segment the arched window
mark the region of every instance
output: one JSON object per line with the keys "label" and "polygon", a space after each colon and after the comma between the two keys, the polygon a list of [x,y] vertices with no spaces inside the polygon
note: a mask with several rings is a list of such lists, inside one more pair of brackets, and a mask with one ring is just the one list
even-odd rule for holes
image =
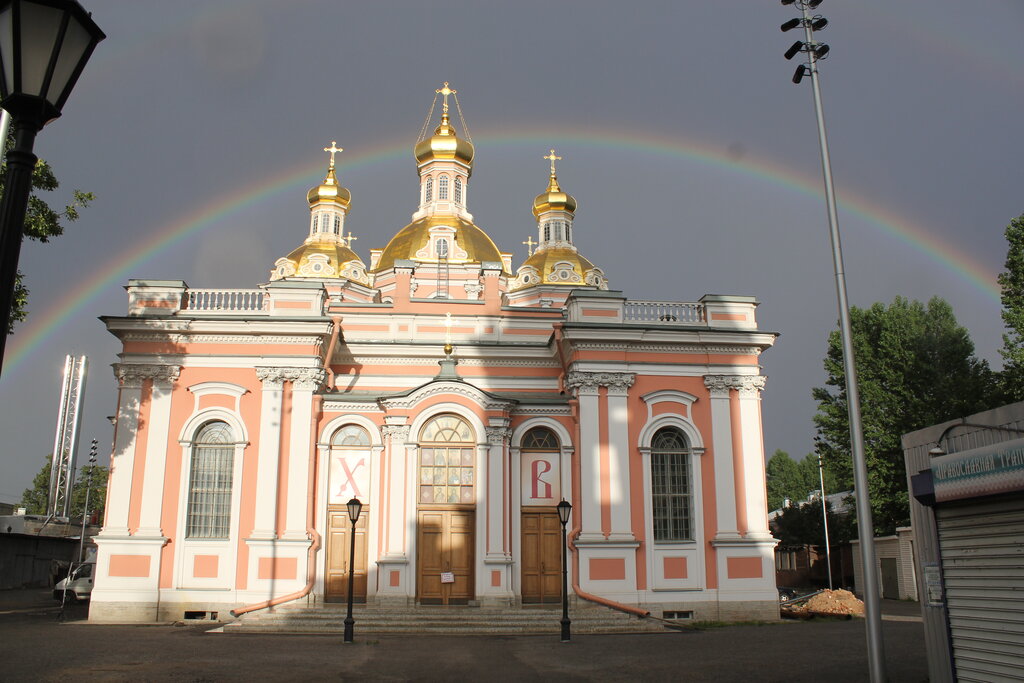
{"label": "arched window", "polygon": [[425,179],[424,188],[424,203],[432,202],[433,196],[433,178],[429,176]]}
{"label": "arched window", "polygon": [[448,258],[448,241],[442,238],[437,240],[436,245],[437,253],[439,258]]}
{"label": "arched window", "polygon": [[229,536],[234,458],[234,439],[230,428],[225,422],[209,422],[200,429],[193,442],[189,480],[186,531],[186,538],[215,539],[227,539]]}
{"label": "arched window", "polygon": [[550,241],[551,237],[551,223],[549,222],[544,225],[544,242]]}
{"label": "arched window", "polygon": [[319,214],[313,214],[312,219],[312,233],[317,233],[319,224]]}
{"label": "arched window", "polygon": [[439,178],[438,189],[438,200],[445,200],[449,199],[449,179],[447,175],[443,175]]}
{"label": "arched window", "polygon": [[462,204],[463,200],[463,183],[461,178],[457,177],[456,176],[454,184],[454,201],[459,204]]}
{"label": "arched window", "polygon": [[370,437],[365,429],[357,425],[346,425],[335,432],[332,438],[331,443],[332,447],[366,447],[371,445]]}
{"label": "arched window", "polygon": [[365,428],[354,424],[348,424],[335,431],[331,438],[331,444],[328,501],[329,505],[344,505],[353,497],[360,499],[365,506],[371,503],[369,471],[370,467],[371,443],[370,435]]}
{"label": "arched window", "polygon": [[339,215],[335,215],[333,223],[333,231],[336,236],[340,233],[341,219]]}
{"label": "arched window", "polygon": [[472,429],[464,420],[452,415],[443,415],[433,419],[424,426],[420,436],[419,503],[424,504],[454,503],[471,504],[475,501],[474,492],[474,457],[475,443]]}
{"label": "arched window", "polygon": [[549,450],[559,450],[559,443],[557,437],[551,430],[545,427],[536,427],[527,432],[522,438],[521,449]]}
{"label": "arched window", "polygon": [[676,427],[665,427],[655,433],[651,446],[651,492],[654,541],[658,543],[693,540],[692,515],[692,483],[690,469],[690,449],[685,435]]}

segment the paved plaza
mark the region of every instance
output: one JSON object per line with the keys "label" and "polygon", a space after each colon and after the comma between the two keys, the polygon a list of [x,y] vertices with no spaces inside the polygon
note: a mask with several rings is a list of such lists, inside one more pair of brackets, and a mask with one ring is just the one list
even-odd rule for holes
{"label": "paved plaza", "polygon": [[[356,611],[356,644],[344,645],[338,636],[234,635],[207,633],[216,624],[98,625],[85,622],[86,608],[72,605],[62,622],[48,591],[9,591],[0,593],[0,638],[4,653],[0,663],[0,681],[221,681],[244,680],[307,681],[323,680],[418,681],[784,681],[827,680],[831,682],[866,680],[864,621],[828,621],[708,627],[677,632],[637,635],[579,635],[566,645],[549,636],[360,636]],[[928,680],[918,604],[883,600],[883,629],[890,680],[912,683]]]}

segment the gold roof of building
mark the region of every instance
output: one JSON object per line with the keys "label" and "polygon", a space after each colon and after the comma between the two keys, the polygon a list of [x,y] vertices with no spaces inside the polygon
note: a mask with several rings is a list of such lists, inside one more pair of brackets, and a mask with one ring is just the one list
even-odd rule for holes
{"label": "gold roof of building", "polygon": [[561,190],[557,180],[555,162],[563,157],[555,156],[555,150],[551,149],[549,155],[544,158],[550,161],[550,175],[548,189],[534,198],[533,211],[535,218],[548,211],[564,211],[572,213],[577,209],[577,203],[575,198]]}
{"label": "gold roof of building", "polygon": [[440,125],[435,129],[433,136],[418,143],[414,149],[414,155],[419,165],[435,160],[458,160],[469,166],[469,173],[472,173],[472,164],[475,154],[475,149],[470,141],[458,137],[454,127],[450,124],[448,114],[443,113]]}
{"label": "gold roof of building", "polygon": [[342,243],[331,241],[312,241],[303,244],[284,257],[294,263],[294,272],[281,273],[277,267],[271,274],[271,281],[285,277],[342,278],[353,280],[365,284],[369,283],[365,265],[356,253]]}
{"label": "gold roof of building", "polygon": [[448,261],[451,264],[493,262],[502,262],[501,253],[489,236],[472,222],[453,215],[436,215],[420,219],[408,225],[396,234],[384,249],[374,271],[379,272],[394,266],[395,261],[404,259],[425,262],[436,262],[437,258],[429,258],[416,253],[428,251],[431,229],[438,226],[448,226],[455,229],[455,243],[461,250],[466,252],[465,256],[460,256],[459,249],[452,249]]}
{"label": "gold roof of building", "polygon": [[333,164],[329,169],[324,181],[320,184],[310,189],[307,195],[308,202],[311,207],[322,202],[332,203],[348,209],[351,201],[351,195],[348,189],[340,185],[336,176]]}
{"label": "gold roof of building", "polygon": [[[521,267],[532,267],[536,269],[540,278],[540,282],[531,282],[530,285],[543,284],[566,285],[578,286],[585,283],[585,276],[587,272],[595,268],[594,264],[573,249],[565,247],[555,247],[537,251],[524,262]],[[578,279],[573,279],[565,274],[568,269],[555,267],[562,263],[568,263]]]}

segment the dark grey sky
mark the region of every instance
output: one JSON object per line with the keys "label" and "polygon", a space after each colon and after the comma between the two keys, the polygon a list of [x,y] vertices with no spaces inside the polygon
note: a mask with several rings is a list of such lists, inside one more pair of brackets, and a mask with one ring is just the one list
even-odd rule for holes
{"label": "dark grey sky", "polygon": [[[341,180],[354,194],[348,226],[364,259],[407,223],[416,203],[416,176],[411,151],[435,89],[446,79],[456,88],[478,152],[468,201],[477,221],[519,265],[533,227],[531,200],[545,185],[549,146],[563,156],[558,177],[580,203],[574,232],[577,245],[630,298],[694,301],[706,293],[756,294],[761,325],[783,335],[764,357],[764,446],[802,456],[813,447],[811,388],[824,382],[821,358],[837,315],[810,87],[789,83],[794,67],[781,53],[798,37],[778,30],[795,13],[774,0],[731,2],[516,2],[148,1],[82,0],[106,34],[60,118],[41,132],[35,150],[51,162],[64,186],[53,199],[60,203],[74,187],[94,191],[98,199],[64,235],[47,245],[26,242],[20,263],[31,291],[31,319],[11,338],[0,388],[0,501],[16,501],[51,450],[64,354],[87,354],[92,362],[81,438],[109,444],[116,391],[110,368],[118,348],[96,316],[124,314],[127,277],[183,279],[193,286],[252,288],[265,280],[273,261],[301,242],[307,227],[306,189],[323,174],[323,147],[338,140]],[[821,66],[851,301],[862,306],[900,296],[948,299],[984,357],[997,366],[1002,327],[995,278],[1005,258],[1004,226],[1022,211],[1020,111],[1024,111],[1024,4],[1014,0],[967,3],[947,0],[827,0],[818,9],[831,23],[818,37],[833,49]]]}

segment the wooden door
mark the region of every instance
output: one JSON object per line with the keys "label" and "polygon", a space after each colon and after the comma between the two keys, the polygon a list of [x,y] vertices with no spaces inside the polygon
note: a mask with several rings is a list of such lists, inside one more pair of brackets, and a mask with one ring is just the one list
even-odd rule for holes
{"label": "wooden door", "polygon": [[[466,604],[474,598],[474,532],[475,514],[473,510],[455,509],[421,510],[418,514],[418,543],[417,547],[418,569],[417,598],[421,604],[434,604],[447,605]],[[454,583],[442,583],[442,575],[448,571],[454,576]]]}
{"label": "wooden door", "polygon": [[521,552],[522,556],[521,595],[523,603],[558,603],[561,599],[561,527],[557,513],[545,509],[538,511],[522,511],[522,537]]}
{"label": "wooden door", "polygon": [[[346,508],[342,506],[336,508],[332,506],[328,510],[327,568],[325,578],[325,602],[346,602],[348,594],[348,566],[350,554],[350,536],[352,525]],[[354,602],[365,603],[367,591],[367,553],[366,534],[369,509],[365,506],[356,525],[353,597]]]}

